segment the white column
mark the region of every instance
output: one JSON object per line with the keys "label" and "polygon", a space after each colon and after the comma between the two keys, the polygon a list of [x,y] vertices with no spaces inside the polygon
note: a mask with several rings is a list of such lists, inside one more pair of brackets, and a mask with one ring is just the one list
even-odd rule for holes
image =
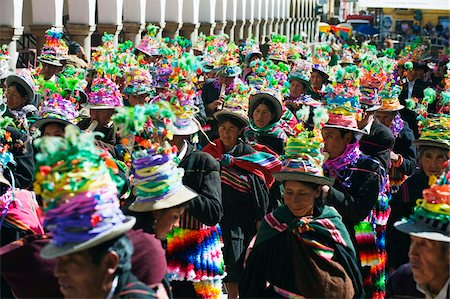
{"label": "white column", "polygon": [[281,0],[274,0],[274,19],[273,32],[276,34],[280,34],[279,25],[281,16],[280,13],[280,8]]}
{"label": "white column", "polygon": [[124,0],[123,15],[123,31],[125,39],[133,41],[136,45],[140,42],[141,38],[141,32],[145,29],[146,21],[146,8],[147,0]]}
{"label": "white column", "polygon": [[269,36],[268,27],[270,17],[269,12],[269,4],[272,0],[262,0],[261,3],[261,17],[260,34],[261,32],[260,43],[263,44],[264,42],[266,37]]}
{"label": "white column", "polygon": [[166,9],[166,0],[147,0],[146,7],[146,14],[145,18],[146,22],[151,23],[157,25],[161,28],[159,33],[158,34],[159,37],[161,37],[166,25],[166,17],[165,13]]}
{"label": "white column", "polygon": [[279,33],[283,35],[287,35],[285,33],[286,11],[285,13],[286,0],[279,0],[279,14],[280,18],[279,25]]}
{"label": "white column", "polygon": [[228,0],[227,2],[226,17],[227,22],[224,33],[229,35],[230,39],[230,41],[234,41],[235,40],[234,31],[236,24],[237,4],[237,0]]}
{"label": "white column", "polygon": [[247,0],[246,2],[245,15],[244,34],[243,39],[251,38],[253,33],[253,27],[255,11],[255,0]]}
{"label": "white column", "polygon": [[214,33],[214,29],[216,25],[216,0],[200,0],[199,7],[199,18],[200,26],[199,31],[205,34],[206,36],[215,34]]}
{"label": "white column", "polygon": [[234,39],[235,37],[235,42],[238,42],[240,40],[245,38],[244,35],[244,28],[246,21],[246,6],[247,0],[238,0],[237,3],[236,25],[235,30],[235,34]]}
{"label": "white column", "polygon": [[215,13],[215,22],[216,24],[214,33],[217,34],[221,34],[225,32],[225,28],[227,23],[227,0],[216,0]]}
{"label": "white column", "polygon": [[112,34],[114,34],[114,43],[117,47],[120,32],[122,31],[123,27],[123,0],[97,0],[97,6],[98,10],[97,12],[98,18],[97,31],[102,34],[105,32]]}
{"label": "white column", "polygon": [[255,40],[259,42],[261,38],[260,26],[261,22],[262,14],[262,1],[264,0],[255,0],[254,13],[253,29],[252,32],[255,38]]}
{"label": "white column", "polygon": [[179,31],[180,31],[183,25],[183,0],[167,0],[166,3],[165,12],[166,26],[163,35],[168,37],[173,38],[179,35]]}
{"label": "white column", "polygon": [[188,38],[194,43],[197,40],[199,25],[200,27],[199,18],[200,0],[184,0],[182,11],[182,19],[183,25],[180,34]]}
{"label": "white column", "polygon": [[271,37],[274,32],[274,28],[273,28],[276,15],[275,14],[275,1],[278,1],[276,0],[268,0],[268,10],[269,8],[268,15],[267,34],[267,36]]}
{"label": "white column", "polygon": [[91,37],[96,28],[95,19],[96,4],[96,0],[68,0],[69,21],[66,25],[66,29],[69,34],[71,39],[79,43],[83,48],[87,59],[90,60],[91,56]]}
{"label": "white column", "polygon": [[0,14],[0,45],[7,44],[10,58],[9,64],[12,69],[15,69],[16,67],[18,57],[17,46],[17,40],[22,36],[23,32],[22,16],[23,8],[23,0],[3,0],[1,7]]}

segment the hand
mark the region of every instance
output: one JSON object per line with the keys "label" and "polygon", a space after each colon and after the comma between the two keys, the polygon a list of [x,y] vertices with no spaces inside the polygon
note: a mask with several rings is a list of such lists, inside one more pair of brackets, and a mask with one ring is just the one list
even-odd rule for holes
{"label": "hand", "polygon": [[223,104],[223,100],[219,97],[220,98],[207,105],[209,110],[212,111],[214,111]]}
{"label": "hand", "polygon": [[325,199],[328,195],[330,190],[330,186],[325,185],[323,186],[322,187],[322,194]]}
{"label": "hand", "polygon": [[395,153],[392,151],[391,150],[390,157],[392,162],[395,163],[399,160],[399,155]]}

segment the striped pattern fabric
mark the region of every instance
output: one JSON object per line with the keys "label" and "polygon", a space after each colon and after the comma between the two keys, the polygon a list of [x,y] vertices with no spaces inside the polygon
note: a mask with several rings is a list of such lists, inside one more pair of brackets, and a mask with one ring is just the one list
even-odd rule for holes
{"label": "striped pattern fabric", "polygon": [[240,192],[245,193],[250,193],[252,192],[251,185],[250,185],[248,177],[242,174],[235,169],[231,167],[223,167],[225,168],[222,168],[221,177],[221,182]]}

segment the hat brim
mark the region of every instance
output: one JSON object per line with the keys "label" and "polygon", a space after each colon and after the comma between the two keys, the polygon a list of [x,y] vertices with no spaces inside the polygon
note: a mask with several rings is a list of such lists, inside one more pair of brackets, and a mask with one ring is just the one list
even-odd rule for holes
{"label": "hat brim", "polygon": [[366,135],[368,135],[369,134],[365,131],[359,129],[353,128],[337,125],[330,125],[326,124],[325,123],[324,128],[333,128],[347,130],[351,131],[355,133]]}
{"label": "hat brim", "polygon": [[275,179],[276,180],[280,182],[291,181],[306,182],[313,183],[319,185],[326,185],[331,186],[335,183],[332,179],[325,177],[317,176],[309,173],[299,172],[288,172],[284,171],[286,172],[276,172],[272,174]]}
{"label": "hat brim", "polygon": [[217,76],[223,77],[226,78],[232,78],[237,77],[242,73],[242,69],[239,67],[233,67],[233,72],[227,73],[223,71],[220,69],[216,72]]}
{"label": "hat brim", "polygon": [[61,124],[66,126],[71,124],[74,125],[71,123],[63,119],[54,118],[48,117],[49,118],[45,118],[39,119],[31,125],[31,127],[35,127],[39,129],[41,129],[41,127],[49,123],[56,123]]}
{"label": "hat brim", "polygon": [[328,80],[329,76],[327,73],[322,70],[318,68],[312,67],[312,71],[316,71],[323,75],[325,78],[325,80]]}
{"label": "hat brim", "polygon": [[282,106],[279,100],[274,97],[273,95],[266,93],[259,93],[250,97],[249,102],[249,117],[251,118],[254,111],[257,108],[253,105],[255,105],[259,99],[266,99],[270,101],[271,101],[275,108],[274,115],[275,116],[271,123],[274,123],[280,120],[282,116]]}
{"label": "hat brim", "polygon": [[42,258],[47,259],[51,259],[67,255],[85,250],[94,247],[107,241],[111,240],[124,234],[130,230],[134,226],[136,219],[130,216],[126,216],[125,221],[121,224],[115,225],[110,229],[85,242],[77,244],[67,244],[62,247],[58,247],[51,243],[47,245],[42,249],[40,254]]}
{"label": "hat brim", "polygon": [[175,207],[196,198],[199,195],[184,185],[179,188],[179,190],[170,196],[161,200],[150,202],[144,202],[137,200],[132,203],[128,208],[130,211],[139,212],[146,212],[160,210]]}
{"label": "hat brim", "polygon": [[382,111],[386,112],[390,112],[399,111],[405,108],[405,106],[400,104],[400,105],[395,108],[386,108],[380,107],[377,111],[383,112]]}
{"label": "hat brim", "polygon": [[116,107],[105,105],[95,105],[89,104],[85,107],[88,109],[93,110],[106,110],[111,109],[109,110],[114,110],[120,107]]}
{"label": "hat brim", "polygon": [[364,111],[371,112],[377,111],[383,106],[379,105],[373,105],[361,103],[361,106],[365,105],[366,106],[369,108],[363,110],[366,110]]}
{"label": "hat brim", "polygon": [[162,55],[159,53],[155,53],[149,52],[139,48],[135,48],[139,51],[149,56],[154,57],[159,57]]}
{"label": "hat brim", "polygon": [[448,236],[439,231],[434,231],[427,225],[422,223],[418,223],[408,220],[403,220],[395,222],[394,227],[398,230],[409,235],[421,238],[430,240],[443,242],[450,243],[450,236]]}
{"label": "hat brim", "polygon": [[196,122],[191,120],[189,126],[181,128],[174,126],[173,134],[179,136],[186,136],[194,134],[198,132],[200,128]]}
{"label": "hat brim", "polygon": [[274,55],[269,55],[268,59],[273,61],[276,62],[282,62],[288,64],[287,56],[286,58],[280,56]]}
{"label": "hat brim", "polygon": [[4,172],[0,172],[0,183],[8,186],[11,186],[11,184],[5,177],[3,173]]}
{"label": "hat brim", "polygon": [[6,85],[9,87],[13,82],[17,83],[24,87],[28,95],[28,102],[26,103],[32,103],[35,97],[35,93],[31,85],[21,77],[17,75],[13,74],[12,74],[6,78]]}
{"label": "hat brim", "polygon": [[240,122],[242,123],[243,127],[247,127],[250,123],[248,118],[246,118],[242,115],[238,113],[230,111],[226,111],[222,110],[214,113],[214,118],[217,120],[221,119],[219,118],[229,117],[235,119]]}
{"label": "hat brim", "polygon": [[416,147],[425,146],[438,148],[450,151],[450,145],[446,144],[446,143],[433,140],[424,140],[419,139],[413,141],[414,145],[416,145]]}
{"label": "hat brim", "polygon": [[62,67],[63,66],[61,62],[60,63],[60,59],[53,61],[54,60],[50,60],[43,58],[38,58],[38,60],[39,62],[55,66],[60,67]]}
{"label": "hat brim", "polygon": [[289,80],[287,81],[292,82],[290,81],[295,80],[299,81],[305,85],[306,89],[311,89],[311,85],[310,81],[309,81],[304,78],[298,76],[292,75],[293,76],[289,76]]}
{"label": "hat brim", "polygon": [[9,68],[8,70],[1,74],[0,75],[0,80],[2,80],[13,74],[14,74]]}

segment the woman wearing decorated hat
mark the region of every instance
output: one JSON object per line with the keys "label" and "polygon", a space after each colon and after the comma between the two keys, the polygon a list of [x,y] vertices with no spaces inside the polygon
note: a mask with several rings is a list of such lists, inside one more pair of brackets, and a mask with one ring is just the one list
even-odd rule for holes
{"label": "woman wearing decorated hat", "polygon": [[168,277],[171,282],[172,293],[175,298],[192,298],[199,297],[212,299],[217,298],[222,294],[222,279],[225,275],[221,250],[222,244],[220,227],[217,226],[223,214],[220,169],[219,163],[210,154],[196,150],[196,135],[201,129],[195,117],[198,112],[195,102],[198,93],[193,92],[197,74],[195,67],[184,66],[174,68],[167,81],[167,91],[160,95],[162,102],[169,102],[175,116],[173,132],[173,139],[168,142],[178,148],[177,157],[179,161],[179,167],[184,168],[183,184],[195,191],[198,195],[190,201],[180,219],[179,227],[174,228],[167,236]]}
{"label": "woman wearing decorated hat", "polygon": [[44,101],[43,105],[39,108],[39,119],[31,126],[40,130],[40,136],[53,136],[64,137],[65,133],[65,127],[68,125],[74,125],[78,116],[78,113],[74,105],[70,100],[63,97],[58,90],[59,86],[50,81],[46,85],[48,91],[43,95]]}
{"label": "woman wearing decorated hat", "polygon": [[412,215],[409,217],[395,223],[395,228],[401,232],[409,235],[411,239],[411,244],[409,248],[409,264],[404,265],[397,270],[390,278],[389,282],[388,295],[390,298],[411,297],[424,297],[428,299],[434,298],[439,299],[449,298],[450,294],[450,278],[449,274],[450,264],[449,256],[450,244],[450,171],[447,164],[446,170],[430,188],[423,191],[423,199],[419,199]]}
{"label": "woman wearing decorated hat", "polygon": [[269,189],[274,181],[270,173],[280,167],[280,162],[272,155],[262,152],[257,152],[248,144],[241,139],[245,127],[249,125],[247,113],[249,87],[243,84],[235,86],[233,93],[225,97],[223,109],[214,114],[219,124],[219,137],[202,150],[209,153],[220,162],[221,166],[223,216],[220,222],[223,234],[224,246],[223,251],[227,275],[225,279],[228,294],[228,298],[238,298],[238,284],[243,268],[242,255],[245,251],[251,239],[255,235],[258,223],[266,213],[269,202],[268,187]]}
{"label": "woman wearing decorated hat", "polygon": [[404,217],[409,217],[413,212],[417,200],[421,198],[423,190],[429,187],[433,182],[435,177],[439,177],[444,170],[444,163],[448,157],[450,146],[448,137],[450,133],[450,117],[443,115],[428,115],[427,119],[422,117],[421,124],[422,129],[420,138],[413,143],[417,146],[418,156],[418,163],[419,169],[404,182],[400,187],[398,193],[394,194],[390,202],[391,210],[391,214],[388,223],[387,239],[388,259],[388,263],[391,268],[395,269],[408,262],[408,246],[410,242],[408,236],[402,234],[394,229],[394,223],[400,220]]}
{"label": "woman wearing decorated hat", "polygon": [[6,104],[8,109],[5,115],[10,116],[14,118],[18,127],[27,131],[28,131],[29,127],[37,118],[37,107],[32,104],[35,98],[34,85],[30,75],[24,73],[21,75],[12,74],[6,78],[6,84],[7,88],[6,93]]}
{"label": "woman wearing decorated hat", "polygon": [[382,99],[382,106],[375,113],[375,117],[384,125],[389,128],[393,134],[395,139],[395,143],[390,155],[391,159],[391,165],[389,173],[391,192],[396,193],[399,187],[409,175],[413,174],[416,168],[416,149],[414,145],[414,135],[407,122],[402,119],[399,113],[404,107],[399,101],[397,96],[398,94],[397,86],[396,86],[390,90],[387,86],[378,94]]}
{"label": "woman wearing decorated hat", "polygon": [[311,76],[310,74],[311,89],[310,93],[313,98],[317,100],[321,100],[323,95],[324,90],[323,89],[326,84],[327,84],[328,80],[328,75],[326,71],[326,68],[321,65],[315,63],[312,67]]}
{"label": "woman wearing decorated hat", "polygon": [[285,106],[294,114],[304,105],[314,106],[318,106],[321,104],[314,100],[308,95],[311,85],[307,76],[304,72],[298,71],[294,71],[289,74],[289,96],[285,96],[284,102]]}
{"label": "woman wearing decorated hat", "polygon": [[[115,108],[124,106],[122,97],[117,86],[111,79],[98,77],[93,80],[90,93],[89,94],[88,105],[90,117],[82,120],[77,125],[82,130],[94,131],[102,133],[101,141],[107,145],[114,146],[116,145],[116,137],[114,134],[114,130],[113,123],[111,119],[115,113]],[[115,155],[115,151],[111,150],[111,154]]]}
{"label": "woman wearing decorated hat", "polygon": [[[307,131],[301,124],[296,127],[297,135],[288,139],[281,171],[273,174],[276,180],[284,183],[284,204],[271,213],[265,216],[247,259],[243,276],[240,285],[240,296],[246,298],[359,298],[362,293],[362,281],[356,253],[349,234],[336,209],[323,203],[322,190],[324,185],[332,186],[333,181],[324,176],[322,168],[324,157],[321,152],[323,145],[319,129],[315,128],[313,132]],[[320,247],[326,250],[322,251],[315,250]]]}
{"label": "woman wearing decorated hat", "polygon": [[244,135],[249,142],[255,142],[267,146],[278,154],[282,154],[284,146],[287,136],[280,123],[282,112],[281,95],[277,91],[270,89],[265,89],[251,96],[249,102],[249,113],[250,125],[244,130]]}
{"label": "woman wearing decorated hat", "polygon": [[152,86],[153,81],[150,72],[145,69],[136,67],[129,70],[125,75],[125,87],[122,93],[128,96],[127,98],[129,106],[133,107],[137,105],[142,105],[149,101],[149,96],[154,93]]}

